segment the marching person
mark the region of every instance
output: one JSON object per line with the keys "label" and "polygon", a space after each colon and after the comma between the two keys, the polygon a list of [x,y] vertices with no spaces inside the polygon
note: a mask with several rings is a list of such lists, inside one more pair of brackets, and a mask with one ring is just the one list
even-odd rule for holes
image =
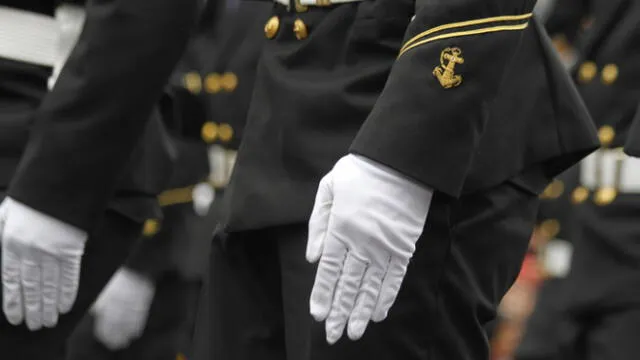
{"label": "marching person", "polygon": [[[538,195],[555,176],[594,149],[597,142],[590,118],[543,29],[531,15],[535,1],[300,1],[276,1],[264,31],[268,40],[262,50],[252,102],[236,164],[225,198],[227,238],[213,245],[213,316],[217,321],[212,343],[215,359],[339,359],[368,357],[378,359],[487,359],[489,354],[484,327],[495,315],[497,304],[518,274],[535,220]],[[310,327],[309,313],[320,322]],[[317,272],[303,259],[318,263]]]}
{"label": "marching person", "polygon": [[[341,358],[363,356],[379,358],[486,358],[488,352],[483,325],[495,316],[495,307],[517,274],[534,222],[538,194],[554,176],[593,150],[595,140],[590,120],[543,32],[531,15],[535,1],[470,0],[450,2],[378,1],[323,2],[283,1],[276,3],[265,30],[271,40],[263,47],[247,126],[226,198],[230,202],[225,243],[214,248],[221,283],[242,279],[233,292],[217,291],[214,313],[226,306],[225,333],[214,336],[213,349],[226,354],[225,358]],[[9,196],[78,227],[91,222],[91,210],[104,204],[128,152],[142,132],[144,118],[105,116],[85,127],[69,126],[71,122],[37,118],[34,139],[9,190]],[[62,148],[38,135],[62,130],[84,140]],[[77,69],[83,54],[92,54],[81,42],[60,77]],[[62,88],[79,97],[74,105],[93,94],[76,81]],[[311,315],[326,322],[308,332],[307,302],[311,288]],[[49,167],[71,154],[81,154],[54,175]],[[75,193],[62,192],[80,167],[94,170],[74,179]],[[126,125],[127,133],[116,142],[107,129]],[[90,10],[85,34],[92,21],[115,12]],[[320,261],[315,284],[313,267],[299,260],[306,254],[308,261]],[[141,67],[109,66],[128,75]],[[117,112],[130,103],[116,92]],[[47,204],[64,200],[68,207],[58,211]],[[96,156],[102,168],[92,169],[88,155]],[[143,106],[160,92],[144,92]],[[160,67],[173,60],[170,56],[152,62]],[[117,80],[100,77],[104,88]],[[339,341],[345,329],[353,342]],[[129,89],[139,91],[140,74]],[[318,198],[307,229],[315,192]],[[380,322],[364,333],[370,320]],[[154,78],[144,89],[158,85]]]}
{"label": "marching person", "polygon": [[[82,35],[75,57],[83,57],[86,61],[70,60],[77,65],[69,71],[57,71],[66,58],[67,42],[57,37],[67,29],[59,29],[53,14],[57,1],[3,1],[0,10],[1,55],[3,76],[1,81],[3,109],[8,114],[0,121],[2,128],[3,198],[10,181],[16,181],[23,172],[17,167],[21,152],[28,160],[38,146],[51,146],[66,154],[53,163],[47,161],[37,170],[52,173],[45,178],[53,181],[69,163],[78,170],[66,173],[69,178],[56,189],[50,188],[49,199],[37,196],[31,201],[23,200],[19,194],[8,195],[0,207],[0,239],[2,246],[3,315],[0,320],[0,345],[5,353],[21,359],[61,359],[64,355],[64,341],[139,238],[144,220],[160,216],[155,195],[162,191],[174,155],[151,103],[156,101],[154,82],[136,81],[137,86],[121,86],[103,87],[105,79],[114,80],[109,72],[114,71],[122,83],[120,67],[126,62],[115,49],[130,51],[135,59],[152,63],[147,72],[130,72],[131,79],[146,79],[150,72],[159,84],[156,93],[162,90],[162,74],[180,53],[195,13],[195,3],[183,2],[175,8],[169,3],[163,7],[170,15],[155,9],[152,16],[142,1],[127,3],[126,8],[130,17],[124,18],[109,11],[114,5],[110,3],[91,3],[89,14],[91,28]],[[85,124],[111,124],[93,135],[100,139],[114,136],[121,140],[126,128],[105,120],[119,110],[123,115],[117,119],[127,124],[132,118],[141,123],[139,140],[119,154],[123,160],[117,170],[104,169],[109,161],[73,150],[74,144],[99,146],[99,142],[64,130],[87,131]],[[91,166],[107,172],[101,174],[115,180],[110,187],[88,184],[81,178],[92,171]],[[82,186],[94,186],[96,191],[77,197],[93,204],[84,209],[73,206],[66,208]],[[172,24],[181,27],[160,41],[135,41],[148,37],[146,31],[161,31]],[[45,94],[52,67],[56,69],[51,80],[57,83],[51,93]],[[73,25],[76,12],[71,10],[59,13]],[[51,118],[57,116],[58,130],[47,127]],[[118,25],[105,32],[105,24],[117,19]],[[31,179],[40,187],[44,178],[39,176]],[[126,33],[128,41],[118,40],[119,31]],[[166,61],[157,61],[156,57],[166,53]],[[131,104],[140,104],[142,108],[133,112]],[[146,93],[150,87],[150,97],[130,94]],[[86,52],[105,56],[85,57]],[[135,100],[126,104],[117,98]]]}
{"label": "marching person", "polygon": [[[572,192],[574,229],[572,233],[574,248],[570,274],[563,280],[562,323],[569,323],[568,340],[564,338],[564,347],[569,349],[577,359],[592,359],[623,360],[637,357],[638,323],[640,319],[640,298],[637,291],[640,281],[640,274],[637,267],[640,257],[637,240],[640,235],[640,227],[633,214],[640,212],[640,176],[638,160],[623,154],[623,146],[629,154],[634,154],[634,123],[637,118],[640,101],[640,86],[637,81],[640,68],[635,60],[640,52],[640,30],[637,26],[640,15],[640,4],[635,1],[574,0],[573,6],[581,10],[572,23],[580,23],[579,19],[592,18],[583,40],[575,43],[580,61],[573,72],[576,83],[599,130],[601,148],[581,162],[579,171],[580,185]],[[525,343],[518,352],[517,360],[566,359],[566,354],[559,354],[553,343],[543,342],[540,349],[533,349]],[[565,2],[566,7],[573,2]]]}

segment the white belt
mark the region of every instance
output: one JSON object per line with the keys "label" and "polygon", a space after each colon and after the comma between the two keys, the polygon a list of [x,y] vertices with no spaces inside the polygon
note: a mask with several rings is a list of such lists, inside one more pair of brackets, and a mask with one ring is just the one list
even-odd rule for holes
{"label": "white belt", "polygon": [[12,60],[43,66],[53,66],[55,61],[57,40],[58,40],[58,28],[55,20],[53,17],[27,11],[12,8],[4,6],[0,6],[0,57],[6,58]]}
{"label": "white belt", "polygon": [[[317,6],[315,7],[329,6],[337,4],[364,1],[362,0],[295,0],[294,3],[304,6]],[[289,6],[291,1],[287,0],[276,0],[274,1],[285,6]]]}
{"label": "white belt", "polygon": [[582,185],[592,190],[596,190],[602,188],[613,188],[622,193],[640,193],[640,158],[631,157],[623,153],[622,149],[600,149],[590,155],[582,161],[580,169],[580,180]]}

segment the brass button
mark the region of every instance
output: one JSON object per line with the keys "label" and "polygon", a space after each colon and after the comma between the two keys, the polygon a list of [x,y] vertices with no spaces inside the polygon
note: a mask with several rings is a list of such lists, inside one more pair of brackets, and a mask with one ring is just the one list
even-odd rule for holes
{"label": "brass button", "polygon": [[300,0],[295,0],[295,8],[296,12],[300,13],[301,12],[307,12],[308,10],[308,6],[304,5],[302,5]]}
{"label": "brass button", "polygon": [[582,186],[575,189],[572,194],[572,203],[575,204],[580,204],[584,202],[588,199],[589,195],[589,190],[585,187],[582,187]]}
{"label": "brass button", "polygon": [[202,82],[201,78],[199,74],[195,72],[190,72],[186,74],[185,74],[183,78],[183,86],[189,91],[194,94],[199,94],[202,89]]}
{"label": "brass button", "polygon": [[235,90],[238,84],[238,80],[237,76],[233,73],[231,72],[227,72],[222,75],[220,83],[222,88],[226,91],[231,92]]}
{"label": "brass button", "polygon": [[606,188],[599,189],[595,194],[594,201],[597,205],[602,206],[608,205],[614,201],[616,199],[617,195],[617,190],[614,188],[610,187],[606,187]]}
{"label": "brass button", "polygon": [[204,83],[205,87],[205,90],[209,93],[213,94],[217,93],[222,90],[221,78],[220,74],[216,73],[211,73],[206,76]]}
{"label": "brass button", "polygon": [[611,85],[617,80],[619,72],[617,65],[613,64],[607,64],[602,70],[601,79],[602,77],[602,82],[607,85]]}
{"label": "brass button", "polygon": [[147,237],[153,236],[154,235],[158,233],[160,226],[160,224],[158,220],[154,219],[150,219],[146,220],[143,226],[143,235]]}
{"label": "brass button", "polygon": [[596,76],[598,71],[597,66],[594,62],[589,61],[582,64],[579,69],[578,73],[579,81],[584,84],[591,82],[595,77]]}
{"label": "brass button", "polygon": [[203,140],[207,143],[212,143],[218,138],[219,134],[219,128],[217,124],[213,122],[206,122],[203,126],[201,130],[201,135]]}
{"label": "brass button", "polygon": [[548,239],[553,239],[559,234],[561,226],[560,225],[559,221],[555,219],[547,219],[540,224],[540,228],[539,228],[543,236]]}
{"label": "brass button", "polygon": [[299,40],[303,40],[307,38],[308,36],[308,30],[306,25],[301,19],[297,19],[294,21],[294,25],[293,30],[297,39]]}
{"label": "brass button", "polygon": [[187,358],[184,354],[180,353],[179,352],[176,356],[176,360],[187,360]]}
{"label": "brass button", "polygon": [[541,194],[540,198],[543,199],[556,199],[560,197],[563,193],[564,191],[564,184],[562,181],[558,180],[554,180],[552,183],[547,186],[542,194]]}
{"label": "brass button", "polygon": [[609,146],[613,141],[615,137],[615,131],[612,126],[606,125],[604,126],[603,126],[599,129],[598,134],[599,140],[602,146],[605,147]]}
{"label": "brass button", "polygon": [[223,123],[219,125],[218,130],[218,135],[220,139],[220,141],[224,142],[228,142],[233,139],[234,131],[231,125],[224,123]]}
{"label": "brass button", "polygon": [[278,17],[274,16],[269,19],[265,25],[264,29],[265,35],[268,39],[271,39],[275,37],[279,29],[280,25],[280,21]]}

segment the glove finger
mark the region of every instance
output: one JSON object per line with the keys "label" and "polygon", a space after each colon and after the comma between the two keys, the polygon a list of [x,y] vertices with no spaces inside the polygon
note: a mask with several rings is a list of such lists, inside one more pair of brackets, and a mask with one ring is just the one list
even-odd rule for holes
{"label": "glove finger", "polygon": [[359,259],[350,252],[345,261],[342,273],[337,286],[330,313],[325,323],[327,340],[328,344],[333,344],[341,338],[347,323],[355,304],[363,277],[367,268],[367,263]]}
{"label": "glove finger", "polygon": [[313,263],[317,262],[320,258],[323,251],[324,243],[329,226],[329,222],[333,200],[333,195],[331,185],[331,178],[329,174],[320,181],[312,213],[309,221],[308,240],[306,251],[306,258],[308,262]]}
{"label": "glove finger", "polygon": [[76,258],[61,260],[60,265],[60,284],[58,298],[58,309],[61,314],[67,314],[72,308],[76,299],[79,286],[81,265],[81,257]]}
{"label": "glove finger", "polygon": [[21,278],[25,316],[25,322],[28,328],[33,331],[38,330],[42,327],[42,280],[41,275],[42,273],[40,264],[41,258],[41,254],[32,250],[24,253],[21,262]]}
{"label": "glove finger", "polygon": [[349,319],[347,334],[351,340],[357,340],[362,337],[373,315],[378,299],[384,276],[384,269],[379,266],[370,265],[367,269],[363,278],[359,293],[353,310]]}
{"label": "glove finger", "polygon": [[42,277],[42,290],[43,300],[42,298],[43,325],[48,328],[54,328],[57,324],[59,315],[58,310],[58,296],[60,281],[60,269],[58,261],[53,257],[48,255],[44,255],[42,261],[43,274]]}
{"label": "glove finger", "polygon": [[372,319],[375,322],[379,322],[385,319],[398,294],[408,267],[408,260],[401,260],[397,258],[392,258],[381,286],[380,293]]}
{"label": "glove finger", "polygon": [[332,305],[334,292],[340,276],[347,251],[346,247],[337,241],[333,241],[332,245],[328,247],[321,257],[318,267],[314,284],[310,298],[310,313],[317,321],[321,321],[325,320],[329,313]]}
{"label": "glove finger", "polygon": [[3,294],[3,311],[9,323],[13,325],[18,325],[24,321],[24,315],[22,299],[21,277],[20,268],[21,268],[20,259],[16,252],[11,249],[6,243],[6,239],[4,239],[2,253],[2,272]]}

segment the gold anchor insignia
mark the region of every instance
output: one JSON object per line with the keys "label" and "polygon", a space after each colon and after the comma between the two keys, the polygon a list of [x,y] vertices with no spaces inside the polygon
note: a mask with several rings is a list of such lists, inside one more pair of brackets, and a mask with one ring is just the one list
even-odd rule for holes
{"label": "gold anchor insignia", "polygon": [[461,75],[455,75],[455,66],[458,64],[463,64],[464,60],[461,49],[456,47],[444,49],[441,53],[440,60],[441,65],[436,67],[433,72],[434,75],[445,89],[453,88],[458,86],[462,83],[463,79]]}

